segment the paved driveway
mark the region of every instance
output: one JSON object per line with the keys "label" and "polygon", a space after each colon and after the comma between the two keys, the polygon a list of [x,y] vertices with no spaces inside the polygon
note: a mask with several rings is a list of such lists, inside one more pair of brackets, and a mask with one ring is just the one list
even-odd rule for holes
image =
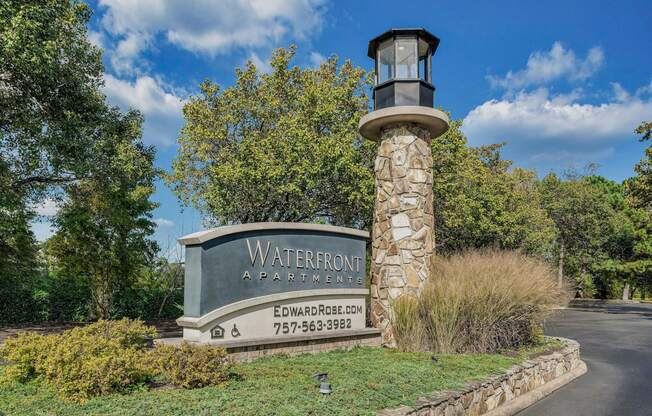
{"label": "paved driveway", "polygon": [[580,342],[582,358],[589,368],[587,373],[519,414],[519,416],[560,416],[637,415],[652,416],[652,305],[642,304],[637,306],[629,305],[612,305],[600,311],[581,311],[570,309],[560,311],[547,323],[545,332],[550,335],[572,338]]}

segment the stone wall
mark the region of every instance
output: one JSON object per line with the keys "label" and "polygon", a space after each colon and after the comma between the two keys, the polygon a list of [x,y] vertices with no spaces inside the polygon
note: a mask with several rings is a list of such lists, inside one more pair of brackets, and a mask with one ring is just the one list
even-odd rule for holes
{"label": "stone wall", "polygon": [[460,390],[438,392],[430,396],[420,398],[412,407],[404,406],[392,409],[386,409],[376,414],[380,416],[448,416],[483,415],[552,381],[585,365],[580,359],[580,347],[577,342],[569,339],[557,338],[565,342],[565,346],[560,351],[533,358],[511,368],[505,373],[480,382],[471,382]]}
{"label": "stone wall", "polygon": [[433,253],[433,225],[432,158],[429,132],[415,124],[407,123],[384,127],[379,142],[379,148],[375,163],[376,197],[372,238],[371,288],[371,319],[375,326],[383,330],[383,344],[390,346],[395,346],[393,331],[391,327],[392,315],[391,303],[396,299],[406,294],[416,294],[430,275],[430,260]]}

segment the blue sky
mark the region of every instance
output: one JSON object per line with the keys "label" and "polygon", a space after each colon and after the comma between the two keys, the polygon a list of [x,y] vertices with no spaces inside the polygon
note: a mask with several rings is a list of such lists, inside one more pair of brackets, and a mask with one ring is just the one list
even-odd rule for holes
{"label": "blue sky", "polygon": [[[390,27],[424,27],[442,39],[433,63],[433,80],[437,88],[435,104],[451,111],[454,118],[464,120],[464,129],[471,145],[507,141],[504,155],[520,166],[536,169],[539,174],[598,163],[598,173],[619,181],[631,175],[645,148],[632,132],[639,122],[652,119],[652,2],[643,1],[437,1],[231,0],[101,0],[91,3],[95,13],[90,26],[89,39],[105,49],[106,94],[110,102],[124,109],[140,109],[145,116],[144,141],[157,147],[157,166],[169,170],[177,149],[176,138],[183,123],[182,110],[184,101],[198,90],[199,83],[207,77],[226,87],[234,81],[234,68],[251,59],[263,70],[272,48],[298,44],[297,65],[313,66],[333,53],[367,69],[372,69],[372,62],[366,55],[367,41]],[[178,236],[202,229],[201,216],[191,208],[182,209],[172,192],[160,183],[154,198],[160,205],[154,216],[159,226],[155,236],[163,248],[173,248]],[[49,234],[46,220],[33,227],[41,240]],[[57,209],[49,202],[39,209],[44,215]]]}

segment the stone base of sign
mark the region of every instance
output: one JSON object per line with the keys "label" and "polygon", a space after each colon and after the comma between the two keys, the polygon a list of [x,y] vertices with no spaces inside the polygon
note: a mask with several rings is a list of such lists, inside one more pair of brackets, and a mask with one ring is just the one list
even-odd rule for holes
{"label": "stone base of sign", "polygon": [[[370,346],[377,347],[381,346],[381,331],[374,328],[366,328],[364,329],[297,336],[290,336],[261,339],[254,339],[243,341],[217,341],[209,342],[208,345],[224,348],[234,361],[250,361],[265,356],[279,354],[296,355],[306,353],[315,353],[341,349],[347,350],[358,346]],[[156,343],[178,345],[182,343],[184,339],[180,338],[166,338],[156,339]]]}
{"label": "stone base of sign", "polygon": [[578,377],[587,372],[586,365],[580,358],[580,345],[576,341],[557,337],[566,344],[561,350],[528,360],[507,370],[504,374],[495,376],[483,381],[472,382],[460,390],[438,392],[430,396],[421,398],[412,406],[403,406],[378,412],[376,416],[462,416],[466,415],[511,416],[522,410]]}

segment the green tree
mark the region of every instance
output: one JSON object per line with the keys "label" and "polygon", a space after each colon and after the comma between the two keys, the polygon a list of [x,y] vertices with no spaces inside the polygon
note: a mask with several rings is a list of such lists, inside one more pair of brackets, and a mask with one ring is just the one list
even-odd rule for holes
{"label": "green tree", "polygon": [[357,132],[358,119],[367,111],[368,100],[364,90],[368,82],[365,72],[347,61],[339,67],[337,57],[331,57],[316,68],[301,68],[290,65],[296,49],[277,49],[271,56],[271,73],[262,75],[250,61],[244,69],[237,69],[235,85],[224,90],[208,80],[200,86],[201,94],[191,98],[184,108],[185,124],[179,139],[180,149],[169,180],[179,198],[201,210],[211,222],[219,224],[265,221],[291,221],[295,222],[324,221],[332,224],[365,227],[369,225],[374,198],[374,181],[372,165],[375,148],[373,144],[360,138]]}
{"label": "green tree", "polygon": [[[622,299],[629,299],[638,287],[646,291],[652,284],[652,145],[645,150],[645,156],[635,167],[636,176],[627,180],[624,186],[620,186],[617,192],[610,192],[618,196],[620,200],[616,207],[619,211],[619,215],[613,228],[612,237],[615,241],[610,246],[610,256],[597,267],[598,271],[607,277],[622,284]],[[651,140],[652,135],[652,122],[642,122],[635,131],[641,135],[641,141]]]}
{"label": "green tree", "polygon": [[67,197],[54,222],[56,231],[49,243],[49,253],[56,259],[55,266],[57,273],[70,276],[83,276],[90,283],[92,302],[92,314],[94,318],[109,318],[113,310],[115,297],[130,286],[150,267],[157,248],[156,243],[149,238],[155,229],[150,215],[155,206],[150,200],[158,173],[154,166],[154,147],[144,145],[141,140],[142,117],[135,111],[122,116],[117,109],[109,109],[104,119],[108,121],[100,129],[100,139],[93,145],[94,163],[87,178],[66,186]]}
{"label": "green tree", "polygon": [[[31,291],[32,285],[37,273],[37,263],[36,258],[37,246],[32,232],[29,223],[33,216],[22,198],[15,193],[8,190],[0,191],[0,323],[25,321],[30,319],[30,312],[34,310],[34,304]],[[10,176],[0,173],[0,181],[6,182],[0,185],[0,189],[4,188]],[[4,168],[0,160],[0,171]]]}
{"label": "green tree", "polygon": [[[634,179],[628,183],[628,190],[635,205],[652,211],[652,144],[645,149],[644,157],[635,167],[635,171],[636,175]],[[652,139],[652,122],[643,122],[636,128],[635,132],[641,135],[640,141],[644,142]]]}
{"label": "green tree", "polygon": [[633,255],[635,232],[631,209],[625,194],[625,186],[600,176],[593,175],[584,179],[595,189],[600,193],[600,197],[611,206],[613,215],[603,223],[606,227],[603,233],[605,237],[602,246],[594,254],[591,269],[592,275],[590,280],[586,279],[582,283],[586,285],[582,294],[596,296],[600,298],[612,298],[620,295],[618,290],[627,288],[627,282],[631,281],[630,276],[625,274],[621,265],[631,259]]}
{"label": "green tree", "polygon": [[100,51],[88,43],[86,25],[91,13],[89,7],[76,1],[56,0],[37,2],[8,0],[0,2],[0,306],[0,320],[7,319],[15,321],[32,319],[35,308],[33,288],[38,277],[37,247],[28,223],[35,217],[30,207],[38,202],[52,186],[72,181],[84,175],[88,168],[95,128],[104,105],[104,98],[100,93],[102,66]]}
{"label": "green tree", "polygon": [[541,182],[542,205],[556,225],[557,238],[556,245],[556,254],[558,269],[559,287],[563,285],[565,274],[573,277],[578,288],[582,287],[583,277],[589,273],[595,259],[600,253],[608,233],[610,223],[614,216],[614,210],[596,187],[592,186],[587,178],[572,173],[565,181],[554,174],[549,174]]}
{"label": "green tree", "polygon": [[447,133],[432,142],[433,161],[433,184],[435,223],[435,241],[439,252],[445,254],[470,248],[493,247],[508,249],[523,249],[529,253],[545,256],[549,254],[554,235],[554,225],[541,207],[535,172],[519,168],[511,169],[511,162],[502,158],[500,152],[503,144],[472,148],[467,145],[467,140],[461,130],[462,120],[455,120]]}
{"label": "green tree", "polygon": [[88,42],[86,25],[92,13],[86,4],[68,0],[53,0],[45,2],[30,2],[11,0],[0,2],[0,167],[0,173],[9,177],[0,182],[3,187],[0,191],[34,198],[34,193],[51,185],[69,182],[85,175],[92,159],[92,143],[105,106],[104,97],[100,92],[103,70],[100,50]]}
{"label": "green tree", "polygon": [[[131,284],[151,258],[155,245],[149,238],[152,232],[151,211],[154,205],[149,201],[157,173],[153,166],[154,151],[140,142],[141,115],[134,113],[122,114],[116,109],[109,108],[100,89],[104,80],[101,50],[90,44],[87,35],[87,24],[91,16],[91,8],[78,0],[54,0],[31,2],[9,0],[0,2],[0,247],[0,281],[2,304],[13,310],[32,311],[17,299],[46,298],[54,308],[63,292],[76,302],[91,293],[93,316],[106,318],[111,310],[114,296]],[[28,222],[35,216],[28,208],[52,192],[64,203],[55,221],[57,232],[44,248],[45,277],[30,278],[29,270],[35,276],[37,259],[36,247]],[[86,307],[71,307],[67,313],[59,306],[42,317],[78,316]],[[26,286],[20,296],[4,295],[10,279]]]}

